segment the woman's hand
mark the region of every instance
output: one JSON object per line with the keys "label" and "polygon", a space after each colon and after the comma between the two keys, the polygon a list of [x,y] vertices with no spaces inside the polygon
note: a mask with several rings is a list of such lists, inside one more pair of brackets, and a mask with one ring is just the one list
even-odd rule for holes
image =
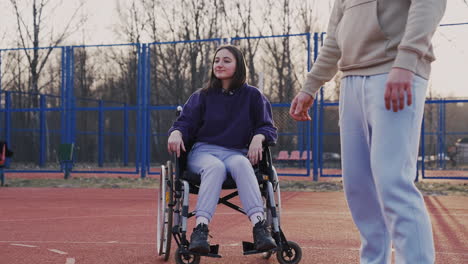
{"label": "woman's hand", "polygon": [[249,147],[249,150],[247,155],[252,165],[256,165],[258,162],[262,160],[262,155],[263,149],[262,144],[265,139],[265,136],[261,134],[258,134],[253,137]]}
{"label": "woman's hand", "polygon": [[180,131],[176,130],[174,130],[170,135],[168,139],[168,151],[170,154],[175,153],[177,154],[177,157],[180,157],[180,152],[181,148],[184,152],[186,151],[182,137],[182,135]]}

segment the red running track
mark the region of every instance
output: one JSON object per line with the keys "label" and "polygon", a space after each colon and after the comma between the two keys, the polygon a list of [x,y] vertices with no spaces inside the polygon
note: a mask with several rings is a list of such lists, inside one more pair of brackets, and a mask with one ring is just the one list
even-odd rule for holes
{"label": "red running track", "polygon": [[[64,189],[42,188],[0,188],[0,264],[40,264],[44,263],[71,264],[144,264],[164,263],[156,254],[156,191],[148,189]],[[282,227],[287,238],[300,244],[303,250],[303,259],[301,263],[329,263],[338,264],[358,263],[358,255],[359,239],[357,231],[353,224],[342,193],[292,192],[283,192]],[[454,196],[433,196],[425,198],[433,222],[438,264],[453,264],[468,263],[468,197]],[[274,256],[269,260],[263,260],[260,255],[242,256],[241,240],[252,241],[251,226],[246,217],[224,206],[219,206],[215,218],[210,226],[212,238],[211,242],[220,244],[221,259],[202,258],[202,263],[278,263]],[[168,263],[175,263],[172,255]],[[193,195],[191,201],[192,206],[196,199]],[[194,228],[192,219],[189,227]]]}

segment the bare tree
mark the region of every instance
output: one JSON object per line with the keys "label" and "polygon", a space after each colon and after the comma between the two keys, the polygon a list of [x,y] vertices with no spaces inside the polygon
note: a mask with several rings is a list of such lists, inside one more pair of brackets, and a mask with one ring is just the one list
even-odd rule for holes
{"label": "bare tree", "polygon": [[[58,62],[56,66],[48,65],[48,62],[55,54],[56,62],[60,61],[58,53],[53,53],[54,47],[60,45],[84,23],[84,16],[80,21],[78,13],[84,2],[80,2],[77,7],[62,28],[56,33],[52,23],[53,15],[61,4],[61,2],[50,0],[10,0],[16,19],[17,47],[24,49],[16,53],[13,57],[16,64],[13,68],[14,85],[8,87],[12,90],[28,92],[30,96],[25,96],[21,94],[14,94],[12,100],[25,108],[31,107],[35,108],[39,106],[39,95],[34,95],[41,92],[54,90],[59,82],[60,68]],[[16,146],[16,151],[23,156],[23,160],[34,160],[39,146],[34,132],[24,132],[19,139],[12,141],[21,142],[20,146]],[[16,116],[15,121],[18,127],[36,127],[39,123],[39,115],[33,112],[26,112]],[[49,77],[40,81],[41,75]],[[20,137],[16,134],[12,137]]]}
{"label": "bare tree", "polygon": [[149,21],[145,14],[147,12],[144,10],[146,1],[144,0],[131,0],[130,6],[122,5],[122,1],[118,0],[116,2],[116,8],[120,22],[115,30],[117,34],[121,36],[126,42],[135,43],[141,43],[143,35],[146,29],[147,25]]}
{"label": "bare tree", "polygon": [[[265,56],[266,63],[274,70],[271,74],[270,78],[274,78],[275,82],[271,84],[271,88],[275,87],[276,89],[269,91],[270,97],[282,102],[291,100],[294,93],[293,87],[296,81],[293,74],[293,67],[291,49],[291,40],[288,36],[283,38],[275,39],[265,42],[269,56]],[[271,13],[266,13],[270,29],[273,34],[280,34],[287,35],[291,34],[292,29],[291,16],[291,7],[288,0],[283,0],[281,3],[276,1],[268,0],[268,6],[273,7],[277,4],[282,4],[276,9],[270,9],[281,13],[278,15]],[[281,21],[279,31],[276,27],[278,19]]]}
{"label": "bare tree", "polygon": [[[76,8],[72,15],[66,23],[64,27],[58,34],[54,34],[54,28],[47,24],[46,15],[46,11],[53,15],[54,9],[58,6],[49,8],[52,4],[52,0],[32,0],[23,4],[30,6],[32,17],[25,15],[20,7],[23,3],[18,0],[9,0],[15,12],[17,31],[19,42],[19,47],[24,48],[24,53],[27,59],[30,71],[29,91],[37,94],[40,90],[38,84],[40,76],[52,52],[53,48],[48,48],[44,54],[39,53],[39,48],[42,46],[54,47],[59,45],[68,37],[72,34],[83,24],[84,20],[78,21],[78,12],[83,5],[83,2]],[[33,102],[33,106],[37,106],[37,102]],[[26,48],[32,48],[32,51],[26,50]]]}
{"label": "bare tree", "polygon": [[[258,29],[263,25],[258,25],[254,18],[256,14],[254,12],[255,8],[252,0],[245,1],[243,0],[237,0],[233,2],[230,2],[230,6],[225,7],[221,10],[224,16],[224,22],[228,27],[225,33],[233,32],[234,37],[248,37],[253,36],[262,31]],[[248,79],[251,84],[255,85],[259,85],[259,77],[255,65],[255,56],[259,48],[260,39],[254,39],[249,38],[233,43],[241,46],[244,53],[248,70]]]}

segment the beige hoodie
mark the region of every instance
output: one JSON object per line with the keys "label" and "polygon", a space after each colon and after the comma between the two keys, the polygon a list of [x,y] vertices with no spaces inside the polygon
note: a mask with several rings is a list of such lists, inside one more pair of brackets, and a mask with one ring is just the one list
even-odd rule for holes
{"label": "beige hoodie", "polygon": [[387,73],[394,67],[407,69],[428,80],[430,72],[430,63],[435,60],[431,42],[432,37],[445,11],[446,0],[335,0],[327,32],[327,37],[316,61],[307,76],[302,91],[312,95],[326,82],[332,79],[338,70],[343,71],[343,76],[356,75],[364,76]]}

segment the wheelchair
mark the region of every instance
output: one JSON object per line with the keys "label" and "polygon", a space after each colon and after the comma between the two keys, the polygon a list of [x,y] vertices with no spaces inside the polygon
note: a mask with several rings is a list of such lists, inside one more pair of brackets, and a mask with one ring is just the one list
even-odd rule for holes
{"label": "wheelchair", "polygon": [[[178,245],[174,256],[177,264],[199,264],[202,256],[207,257],[222,258],[218,253],[219,245],[210,245],[210,252],[206,254],[188,251],[190,241],[187,238],[187,220],[191,217],[195,216],[195,212],[189,212],[189,194],[198,194],[201,175],[190,172],[187,168],[187,152],[182,153],[178,159],[174,154],[174,162],[170,161],[161,166],[160,188],[158,200],[157,233],[157,249],[159,256],[163,256],[166,262],[170,256],[172,237]],[[277,174],[272,162],[270,147],[275,144],[264,144],[263,148],[262,159],[254,168],[266,210],[265,218],[272,231],[272,236],[278,247],[265,251],[257,251],[253,242],[243,242],[243,255],[262,254],[264,259],[268,259],[275,253],[279,264],[298,264],[302,257],[302,250],[297,243],[287,240],[280,226],[281,204],[280,188]],[[236,185],[229,173],[221,189],[226,190],[233,190],[233,192],[219,199],[218,204],[223,204],[241,213],[246,214],[242,208],[228,201],[237,196]]]}

